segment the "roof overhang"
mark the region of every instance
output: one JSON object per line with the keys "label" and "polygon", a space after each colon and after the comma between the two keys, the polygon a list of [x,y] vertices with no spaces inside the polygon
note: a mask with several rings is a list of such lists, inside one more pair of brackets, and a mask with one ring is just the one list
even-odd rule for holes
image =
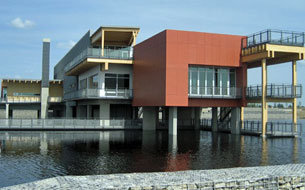
{"label": "roof overhang", "polygon": [[101,26],[91,37],[91,42],[93,45],[96,44],[101,44],[102,37],[104,36],[104,45],[111,45],[124,46],[128,46],[132,45],[134,38],[136,38],[137,35],[140,30],[140,28],[134,27],[119,27],[105,26]]}

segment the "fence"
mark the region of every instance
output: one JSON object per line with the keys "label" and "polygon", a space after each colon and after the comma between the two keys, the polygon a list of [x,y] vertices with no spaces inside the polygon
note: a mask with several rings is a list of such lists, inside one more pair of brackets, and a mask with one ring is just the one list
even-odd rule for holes
{"label": "fence", "polygon": [[6,129],[13,130],[92,130],[113,129],[142,129],[142,120],[98,120],[76,119],[0,119],[0,130],[3,129],[8,130]]}

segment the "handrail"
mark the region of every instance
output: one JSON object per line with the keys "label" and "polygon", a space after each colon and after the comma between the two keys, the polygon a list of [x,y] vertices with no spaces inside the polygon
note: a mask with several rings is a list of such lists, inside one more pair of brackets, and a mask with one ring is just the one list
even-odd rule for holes
{"label": "handrail", "polygon": [[67,72],[82,62],[84,59],[89,58],[99,58],[116,59],[131,60],[133,57],[132,53],[133,53],[132,49],[129,47],[127,48],[118,49],[104,48],[104,55],[102,55],[102,49],[100,48],[89,48],[85,49],[71,61],[65,66],[64,71]]}
{"label": "handrail", "polygon": [[241,98],[242,96],[241,88],[233,87],[206,87],[194,86],[190,86],[188,96],[192,98]]}
{"label": "handrail", "polygon": [[[284,84],[278,85],[280,84],[270,84],[266,85],[266,95],[267,97],[278,98],[301,98],[302,96],[302,85],[300,84],[296,85],[296,86]],[[251,86],[247,87],[246,92],[246,97],[249,98],[257,98],[262,97],[262,87],[261,85],[257,85],[255,86]]]}
{"label": "handrail", "polygon": [[83,89],[66,93],[64,95],[64,100],[78,99],[87,98],[109,98],[124,99],[128,99],[132,98],[132,89],[111,89],[101,88],[98,88],[94,89]]}
{"label": "handrail", "polygon": [[242,48],[247,48],[262,44],[266,44],[266,43],[282,45],[297,46],[303,47],[304,45],[304,32],[287,31],[283,30],[268,29],[250,35],[243,38],[242,41]]}

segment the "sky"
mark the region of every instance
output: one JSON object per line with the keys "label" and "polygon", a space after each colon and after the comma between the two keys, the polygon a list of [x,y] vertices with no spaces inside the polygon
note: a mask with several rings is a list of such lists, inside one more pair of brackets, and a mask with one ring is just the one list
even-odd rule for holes
{"label": "sky", "polygon": [[[42,44],[42,38],[51,38],[50,77],[53,78],[53,68],[58,62],[81,37],[89,30],[93,32],[102,25],[121,26],[133,26],[142,28],[137,39],[138,43],[166,29],[171,29],[228,34],[247,35],[266,29],[277,29],[299,31],[305,32],[305,26],[304,22],[305,14],[305,0],[258,0],[254,1],[246,0],[154,0],[148,1],[144,0],[30,0],[0,0],[0,53],[1,61],[0,78],[25,78],[36,79],[41,78]],[[283,84],[290,84],[292,76],[291,71],[291,62],[279,65],[268,67],[268,83]],[[260,69],[250,69],[248,73],[248,85],[261,84],[261,74]],[[298,75],[298,82],[305,87],[305,61],[299,61],[297,65]],[[305,95],[300,101],[305,105]]]}

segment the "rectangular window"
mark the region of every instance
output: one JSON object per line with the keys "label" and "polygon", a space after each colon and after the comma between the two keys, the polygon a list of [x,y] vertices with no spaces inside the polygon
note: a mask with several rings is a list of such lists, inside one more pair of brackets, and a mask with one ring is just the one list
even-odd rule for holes
{"label": "rectangular window", "polygon": [[80,89],[86,89],[87,87],[87,79],[82,79],[80,82]]}
{"label": "rectangular window", "polygon": [[194,95],[214,95],[227,96],[232,94],[231,92],[235,90],[236,82],[235,83],[236,78],[235,69],[224,68],[204,67],[190,67],[188,72],[189,74],[189,94]]}
{"label": "rectangular window", "polygon": [[108,89],[129,89],[129,83],[130,79],[129,74],[114,74],[106,73],[105,76],[105,88]]}
{"label": "rectangular window", "polygon": [[98,75],[97,74],[90,77],[89,78],[89,89],[97,89],[98,87]]}

